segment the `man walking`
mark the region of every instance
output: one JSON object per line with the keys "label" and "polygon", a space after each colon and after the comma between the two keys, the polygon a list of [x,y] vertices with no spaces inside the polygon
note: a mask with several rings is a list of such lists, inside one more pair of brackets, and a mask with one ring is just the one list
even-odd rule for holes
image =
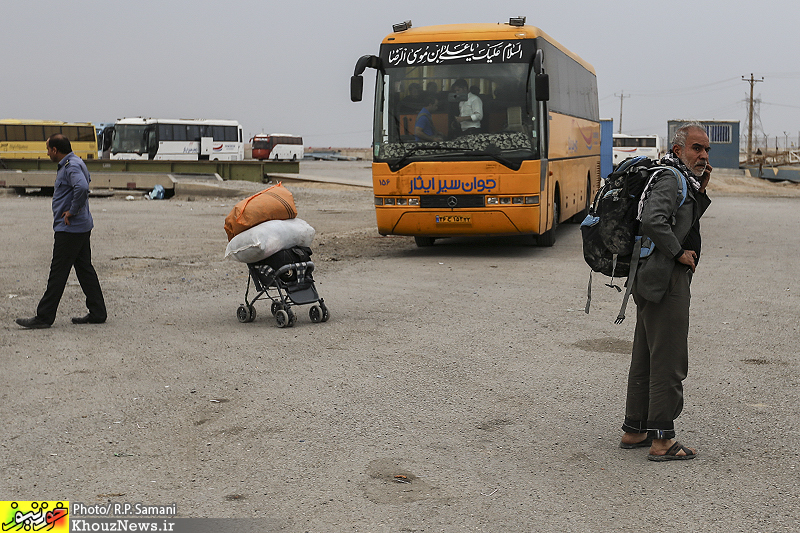
{"label": "man walking", "polygon": [[693,121],[676,130],[671,152],[659,163],[676,168],[686,181],[686,196],[683,202],[682,183],[671,170],[665,169],[655,174],[652,186],[643,203],[641,222],[642,235],[655,243],[655,251],[648,257],[641,260],[632,288],[632,293],[637,306],[637,317],[628,382],[625,419],[622,428],[624,432],[620,446],[627,449],[650,446],[648,460],[659,461],[693,459],[697,452],[675,441],[674,421],[683,409],[683,383],[688,371],[688,338],[690,295],[690,283],[700,255],[701,243],[699,219],[711,203],[705,192],[712,169],[708,162],[710,143],[704,127]]}
{"label": "man walking", "polygon": [[49,328],[55,320],[57,309],[68,279],[70,271],[74,267],[80,285],[86,297],[87,316],[71,318],[74,324],[104,323],[108,315],[97,275],[91,261],[90,238],[93,222],[88,203],[90,175],[83,161],[73,153],[69,140],[61,134],[54,134],[46,141],[47,153],[50,159],[58,164],[58,168],[52,202],[54,218],[54,245],[49,277],[46,290],[38,305],[36,316],[31,318],[17,318],[16,323],[23,327],[32,329]]}

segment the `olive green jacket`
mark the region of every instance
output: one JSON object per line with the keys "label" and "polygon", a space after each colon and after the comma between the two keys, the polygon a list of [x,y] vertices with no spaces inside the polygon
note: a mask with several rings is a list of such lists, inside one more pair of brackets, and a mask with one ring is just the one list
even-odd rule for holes
{"label": "olive green jacket", "polygon": [[654,177],[651,190],[643,206],[641,220],[641,234],[650,238],[655,245],[655,250],[650,256],[641,259],[636,274],[637,292],[648,301],[659,302],[666,293],[672,272],[678,257],[683,251],[682,245],[694,223],[699,220],[709,206],[711,201],[705,193],[696,192],[687,184],[687,195],[683,204],[675,210],[682,196],[682,192],[675,174],[669,170],[663,170]]}

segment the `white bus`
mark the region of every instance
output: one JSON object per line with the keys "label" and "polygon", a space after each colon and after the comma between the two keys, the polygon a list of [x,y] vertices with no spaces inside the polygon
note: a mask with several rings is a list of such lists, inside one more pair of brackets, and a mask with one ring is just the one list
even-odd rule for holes
{"label": "white bus", "polygon": [[252,158],[262,160],[266,159],[279,160],[298,160],[303,158],[304,154],[303,137],[289,134],[277,133],[272,134],[257,134],[251,139],[252,147]]}
{"label": "white bus", "polygon": [[635,136],[623,134],[613,134],[613,165],[615,166],[630,157],[642,155],[646,156],[654,160],[660,159],[664,154],[661,139],[658,135],[647,135]]}
{"label": "white bus", "polygon": [[111,159],[180,160],[236,161],[244,159],[244,145],[241,126],[237,121],[227,120],[139,118],[122,118],[115,123],[111,148]]}

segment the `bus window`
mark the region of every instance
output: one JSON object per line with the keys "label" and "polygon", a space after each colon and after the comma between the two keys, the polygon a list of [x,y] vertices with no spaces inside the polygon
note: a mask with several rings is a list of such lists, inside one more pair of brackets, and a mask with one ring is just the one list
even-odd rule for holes
{"label": "bus window", "polygon": [[158,124],[158,136],[159,140],[164,141],[173,141],[173,126],[170,124]]}
{"label": "bus window", "polygon": [[77,129],[77,136],[74,140],[82,142],[92,141],[96,141],[96,135],[95,131],[93,127],[79,126]]}
{"label": "bus window", "polygon": [[7,141],[26,141],[25,135],[24,126],[13,125],[9,125],[7,128]]}
{"label": "bus window", "polygon": [[59,126],[55,126],[45,125],[44,127],[43,125],[44,133],[44,138],[45,140],[49,138],[53,135],[62,133],[61,132],[61,127]]}
{"label": "bus window", "polygon": [[40,125],[25,125],[25,140],[34,141],[43,141],[47,139],[44,135],[44,127]]}

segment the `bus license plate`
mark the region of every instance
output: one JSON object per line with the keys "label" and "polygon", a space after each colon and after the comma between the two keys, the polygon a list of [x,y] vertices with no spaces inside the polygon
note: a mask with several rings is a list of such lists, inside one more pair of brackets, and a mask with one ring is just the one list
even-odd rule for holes
{"label": "bus license plate", "polygon": [[436,215],[436,224],[471,224],[471,216],[453,215]]}

